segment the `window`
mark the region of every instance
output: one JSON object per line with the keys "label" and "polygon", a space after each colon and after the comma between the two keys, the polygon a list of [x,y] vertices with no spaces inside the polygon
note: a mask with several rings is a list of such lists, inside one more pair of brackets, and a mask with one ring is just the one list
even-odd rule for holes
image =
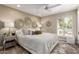
{"label": "window", "polygon": [[57,34],[60,36],[72,36],[72,23],[73,25],[72,17],[63,17],[65,18],[58,19],[57,24]]}

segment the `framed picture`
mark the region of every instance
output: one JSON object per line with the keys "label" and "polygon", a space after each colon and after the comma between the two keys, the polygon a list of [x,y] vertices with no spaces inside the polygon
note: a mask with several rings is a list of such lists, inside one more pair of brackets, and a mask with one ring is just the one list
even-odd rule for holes
{"label": "framed picture", "polygon": [[27,26],[32,24],[32,21],[30,17],[25,17],[24,20],[24,24]]}
{"label": "framed picture", "polygon": [[46,24],[47,27],[50,27],[52,25],[51,22],[52,21],[47,21]]}
{"label": "framed picture", "polygon": [[24,26],[24,22],[23,19],[17,19],[14,23],[15,28],[19,29],[23,27]]}

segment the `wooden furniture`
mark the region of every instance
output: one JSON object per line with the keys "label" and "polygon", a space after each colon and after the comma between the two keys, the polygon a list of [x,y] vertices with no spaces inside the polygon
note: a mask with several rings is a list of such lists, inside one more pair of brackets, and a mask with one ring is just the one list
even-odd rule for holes
{"label": "wooden furniture", "polygon": [[9,37],[4,36],[3,46],[4,52],[6,48],[8,48],[12,47],[16,45],[16,36],[7,36]]}

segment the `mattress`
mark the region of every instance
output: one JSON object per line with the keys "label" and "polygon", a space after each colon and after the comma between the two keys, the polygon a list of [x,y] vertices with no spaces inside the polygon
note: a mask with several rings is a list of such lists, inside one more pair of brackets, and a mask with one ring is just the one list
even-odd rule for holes
{"label": "mattress", "polygon": [[17,34],[18,39],[18,43],[27,50],[32,53],[39,54],[49,54],[52,50],[58,43],[58,38],[56,34],[48,33],[43,33],[39,35],[21,35]]}

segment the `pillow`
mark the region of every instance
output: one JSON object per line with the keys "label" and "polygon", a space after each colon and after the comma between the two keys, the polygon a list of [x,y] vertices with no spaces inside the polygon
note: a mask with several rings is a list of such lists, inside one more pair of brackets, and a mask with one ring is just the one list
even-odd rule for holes
{"label": "pillow", "polygon": [[31,31],[27,29],[23,28],[22,31],[24,35],[31,35]]}
{"label": "pillow", "polygon": [[19,35],[23,35],[23,33],[21,29],[15,32],[17,33],[15,34]]}
{"label": "pillow", "polygon": [[40,31],[32,31],[32,35],[37,35],[43,33]]}

